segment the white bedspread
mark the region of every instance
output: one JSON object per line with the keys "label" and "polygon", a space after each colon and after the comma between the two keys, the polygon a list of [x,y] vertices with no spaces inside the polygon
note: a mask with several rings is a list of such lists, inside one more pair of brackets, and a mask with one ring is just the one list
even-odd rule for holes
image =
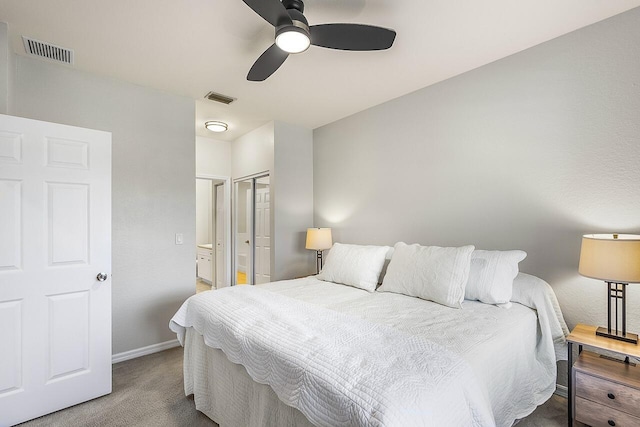
{"label": "white bedspread", "polygon": [[320,307],[254,287],[244,286],[223,289],[189,300],[173,319],[172,326],[180,336],[184,334],[184,327],[192,326],[202,334],[208,346],[221,349],[233,363],[241,363],[256,382],[270,385],[283,402],[298,409],[314,424],[326,426],[457,426],[489,426],[495,424],[490,406],[471,369],[464,360],[436,343],[349,315]]}
{"label": "white bedspread", "polygon": [[[349,287],[320,281],[310,278],[202,293],[189,299],[172,320],[171,327],[182,341],[184,328],[192,327],[205,338],[207,345],[222,349],[231,361],[243,364],[254,381],[269,384],[286,404],[299,409],[316,425],[358,424],[363,425],[408,425],[415,423],[430,425],[511,425],[515,419],[526,416],[551,395],[555,388],[555,364],[554,343],[561,349],[566,327],[555,311],[553,294],[544,281],[526,280],[523,287],[534,292],[519,292],[519,298],[540,313],[518,304],[508,310],[477,302],[464,301],[462,311],[413,298],[387,293],[372,293]],[[311,362],[312,370],[303,374],[296,366],[295,361]],[[267,355],[267,347],[283,353],[279,360]],[[336,338],[327,333],[337,329],[349,331]],[[255,345],[261,346],[256,355],[244,355]],[[316,374],[329,375],[330,380],[316,381]],[[359,352],[350,353],[352,349],[365,349],[366,358]],[[256,315],[255,310],[279,314]],[[339,367],[332,366],[334,360],[343,361]],[[291,297],[312,304],[291,301]],[[311,397],[313,387],[319,397]],[[400,395],[399,406],[393,400]],[[351,421],[337,416],[351,416]],[[434,389],[425,385],[438,384]]]}

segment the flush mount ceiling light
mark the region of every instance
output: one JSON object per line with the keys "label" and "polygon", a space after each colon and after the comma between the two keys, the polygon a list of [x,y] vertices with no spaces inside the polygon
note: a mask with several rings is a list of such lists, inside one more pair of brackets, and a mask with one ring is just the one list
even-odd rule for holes
{"label": "flush mount ceiling light", "polygon": [[228,128],[228,124],[220,121],[207,121],[206,123],[205,121],[205,126],[209,131],[216,132],[225,132]]}

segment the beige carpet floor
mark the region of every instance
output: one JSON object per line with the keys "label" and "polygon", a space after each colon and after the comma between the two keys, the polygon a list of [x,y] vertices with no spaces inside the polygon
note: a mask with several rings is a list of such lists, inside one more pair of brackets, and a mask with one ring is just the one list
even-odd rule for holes
{"label": "beige carpet floor", "polygon": [[158,353],[123,362],[113,365],[113,390],[111,394],[31,421],[20,425],[22,427],[42,427],[46,426],[75,427],[105,427],[128,426],[157,427],[166,426],[209,427],[218,425],[196,410],[193,399],[184,395],[182,368],[182,346]]}
{"label": "beige carpet floor", "polygon": [[[113,365],[113,392],[109,395],[42,417],[20,425],[22,427],[64,426],[85,427],[147,426],[151,427],[172,426],[198,427],[218,425],[196,410],[193,399],[184,395],[182,371],[182,348],[179,347],[151,355]],[[531,415],[518,423],[517,427],[557,427],[566,426],[566,399],[554,395],[551,399],[541,406]]]}

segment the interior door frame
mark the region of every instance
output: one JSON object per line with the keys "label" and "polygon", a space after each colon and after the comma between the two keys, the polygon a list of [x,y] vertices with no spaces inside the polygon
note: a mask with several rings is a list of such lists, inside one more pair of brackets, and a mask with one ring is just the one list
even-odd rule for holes
{"label": "interior door frame", "polygon": [[[225,268],[224,279],[224,286],[229,286],[235,283],[235,281],[231,282],[231,272],[233,271],[232,254],[232,235],[233,233],[231,215],[231,204],[232,200],[231,195],[231,178],[228,176],[223,176],[207,174],[196,174],[196,179],[201,179],[223,181],[224,189],[224,201],[225,205],[224,210],[224,242],[225,246],[224,253],[224,264]],[[213,252],[215,255],[215,248]]]}
{"label": "interior door frame", "polygon": [[[252,199],[251,208],[251,225],[250,230],[251,242],[249,250],[250,254],[250,266],[248,266],[251,273],[251,277],[247,276],[247,285],[254,285],[255,267],[255,185],[255,181],[260,178],[269,177],[270,181],[269,185],[271,189],[271,181],[272,177],[270,171],[266,170],[261,172],[237,178],[233,180],[235,194],[235,184],[239,183],[239,182],[251,180],[252,184],[251,199]],[[232,286],[237,285],[236,258],[237,239],[236,238],[236,224],[234,223],[231,229],[233,236],[233,247],[231,269],[233,271]],[[232,199],[234,216],[237,212],[237,201],[235,195]],[[270,262],[272,266],[273,251],[272,250]],[[273,220],[273,215],[270,219]]]}
{"label": "interior door frame", "polygon": [[[222,187],[222,203],[224,211],[221,215],[222,219],[221,232],[223,235],[223,245],[226,249],[227,246],[224,235],[229,234],[225,228],[226,220],[225,216],[227,203],[224,202],[224,192],[227,187],[225,183],[212,183],[212,209],[214,213],[212,220],[212,265],[214,266],[212,274],[212,289],[217,289],[221,287],[225,287],[230,286],[230,282],[226,281],[224,276],[229,266],[226,265],[225,260],[226,255],[224,251],[222,253],[222,258],[219,264],[218,262],[218,191],[219,187]],[[219,266],[223,271],[223,276],[218,280]]]}

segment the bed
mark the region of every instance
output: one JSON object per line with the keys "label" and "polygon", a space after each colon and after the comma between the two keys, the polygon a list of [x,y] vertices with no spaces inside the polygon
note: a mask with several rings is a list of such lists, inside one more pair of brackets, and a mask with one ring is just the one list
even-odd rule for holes
{"label": "bed", "polygon": [[463,299],[460,309],[394,292],[375,292],[311,277],[252,286],[239,286],[195,295],[186,301],[169,324],[184,347],[184,370],[185,394],[194,396],[196,408],[223,426],[349,426],[356,425],[393,426],[397,425],[508,426],[528,415],[555,392],[556,361],[565,358],[567,329],[551,287],[539,278],[517,272],[508,304],[497,305]]}

